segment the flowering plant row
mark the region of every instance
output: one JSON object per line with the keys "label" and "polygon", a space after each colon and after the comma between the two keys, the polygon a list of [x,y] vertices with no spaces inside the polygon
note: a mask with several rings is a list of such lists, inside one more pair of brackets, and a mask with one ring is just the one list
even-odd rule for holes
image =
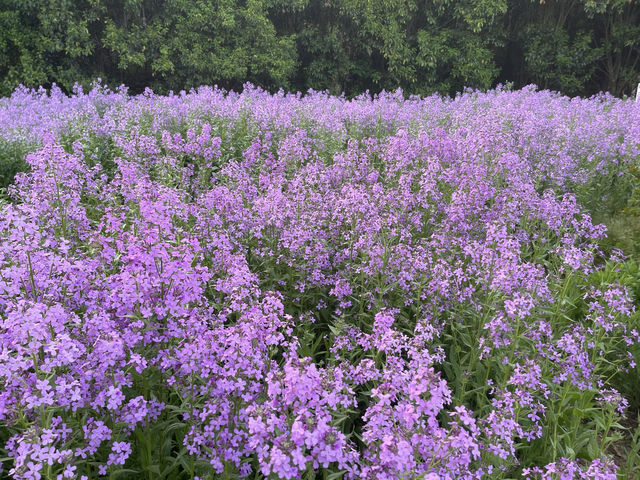
{"label": "flowering plant row", "polygon": [[[12,156],[25,154],[26,167],[8,188],[0,223],[0,451],[5,476],[17,479],[165,478],[170,479],[292,478],[413,479],[612,479],[637,474],[637,436],[625,430],[625,415],[638,409],[639,316],[635,308],[640,289],[637,263],[606,244],[607,227],[593,218],[609,218],[630,196],[629,170],[640,157],[640,106],[605,96],[582,100],[534,90],[468,92],[456,98],[403,98],[400,92],[350,100],[315,92],[305,95],[269,94],[248,85],[242,95],[209,88],[163,97],[148,91],[136,98],[98,86],[88,94],[20,90],[0,101],[0,136]],[[615,454],[625,444],[625,457]]]}

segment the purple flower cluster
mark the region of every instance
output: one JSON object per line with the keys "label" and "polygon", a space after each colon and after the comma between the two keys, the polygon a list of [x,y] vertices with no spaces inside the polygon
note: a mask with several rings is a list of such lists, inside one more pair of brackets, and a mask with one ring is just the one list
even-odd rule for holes
{"label": "purple flower cluster", "polygon": [[[11,479],[76,479],[161,471],[170,457],[186,478],[302,478],[321,471],[352,479],[481,479],[520,475],[526,479],[613,479],[617,468],[608,457],[608,433],[628,404],[614,380],[619,372],[635,370],[640,320],[629,288],[603,276],[604,266],[617,264],[600,249],[607,229],[591,220],[592,192],[621,173],[640,152],[640,107],[608,97],[570,99],[530,88],[519,91],[468,92],[456,98],[403,99],[399,93],[346,100],[324,94],[270,95],[249,85],[241,95],[209,88],[163,97],[149,91],[136,98],[98,86],[88,94],[20,90],[0,101],[0,138],[34,144],[26,159],[30,170],[17,176],[0,219],[0,450]],[[573,451],[577,436],[596,428],[589,449]]]}

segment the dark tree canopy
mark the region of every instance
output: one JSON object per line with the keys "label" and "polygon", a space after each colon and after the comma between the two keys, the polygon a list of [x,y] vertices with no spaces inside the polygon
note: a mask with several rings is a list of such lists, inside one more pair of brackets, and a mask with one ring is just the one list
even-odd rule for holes
{"label": "dark tree canopy", "polygon": [[19,83],[30,87],[58,85],[69,91],[75,82],[87,84],[99,77],[109,85],[127,84],[135,93],[150,85],[156,91],[180,90],[207,84],[236,89],[248,81],[272,90],[324,90],[351,95],[366,91],[402,89],[408,94],[453,93],[465,87],[484,89],[501,82],[513,82],[516,87],[531,83],[571,95],[589,95],[605,89],[616,95],[631,94],[640,79],[640,0],[161,0],[0,0],[0,94],[8,95]]}

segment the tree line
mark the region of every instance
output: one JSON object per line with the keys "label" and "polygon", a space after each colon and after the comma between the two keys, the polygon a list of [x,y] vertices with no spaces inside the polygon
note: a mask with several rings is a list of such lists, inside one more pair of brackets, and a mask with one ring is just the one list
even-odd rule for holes
{"label": "tree line", "polygon": [[9,95],[19,83],[31,87],[57,85],[69,91],[75,83],[88,84],[99,77],[110,86],[125,84],[135,93],[148,86],[159,92],[177,91],[205,84],[238,90],[248,81],[270,90],[323,90],[350,95],[368,91],[404,89],[405,93],[425,95],[437,92],[451,94],[465,87],[485,89],[507,81],[518,87],[532,83],[570,95],[589,95],[603,90],[619,96],[632,93],[640,78],[640,0],[0,0],[0,95]]}

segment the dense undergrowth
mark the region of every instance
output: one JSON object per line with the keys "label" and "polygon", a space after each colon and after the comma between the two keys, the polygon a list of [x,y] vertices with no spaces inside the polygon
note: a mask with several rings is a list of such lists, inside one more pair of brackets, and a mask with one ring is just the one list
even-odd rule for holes
{"label": "dense undergrowth", "polygon": [[149,92],[135,97],[98,87],[86,94],[19,90],[0,102],[0,178],[4,187],[0,235],[0,447],[4,476],[18,479],[107,478],[226,479],[236,478],[489,479],[635,479],[640,475],[637,417],[640,408],[639,219],[640,105],[606,96],[571,99],[532,88],[516,91],[467,92],[456,98],[403,99],[401,93],[347,100],[322,94],[270,95],[249,85],[241,95],[212,89],[164,97]]}

